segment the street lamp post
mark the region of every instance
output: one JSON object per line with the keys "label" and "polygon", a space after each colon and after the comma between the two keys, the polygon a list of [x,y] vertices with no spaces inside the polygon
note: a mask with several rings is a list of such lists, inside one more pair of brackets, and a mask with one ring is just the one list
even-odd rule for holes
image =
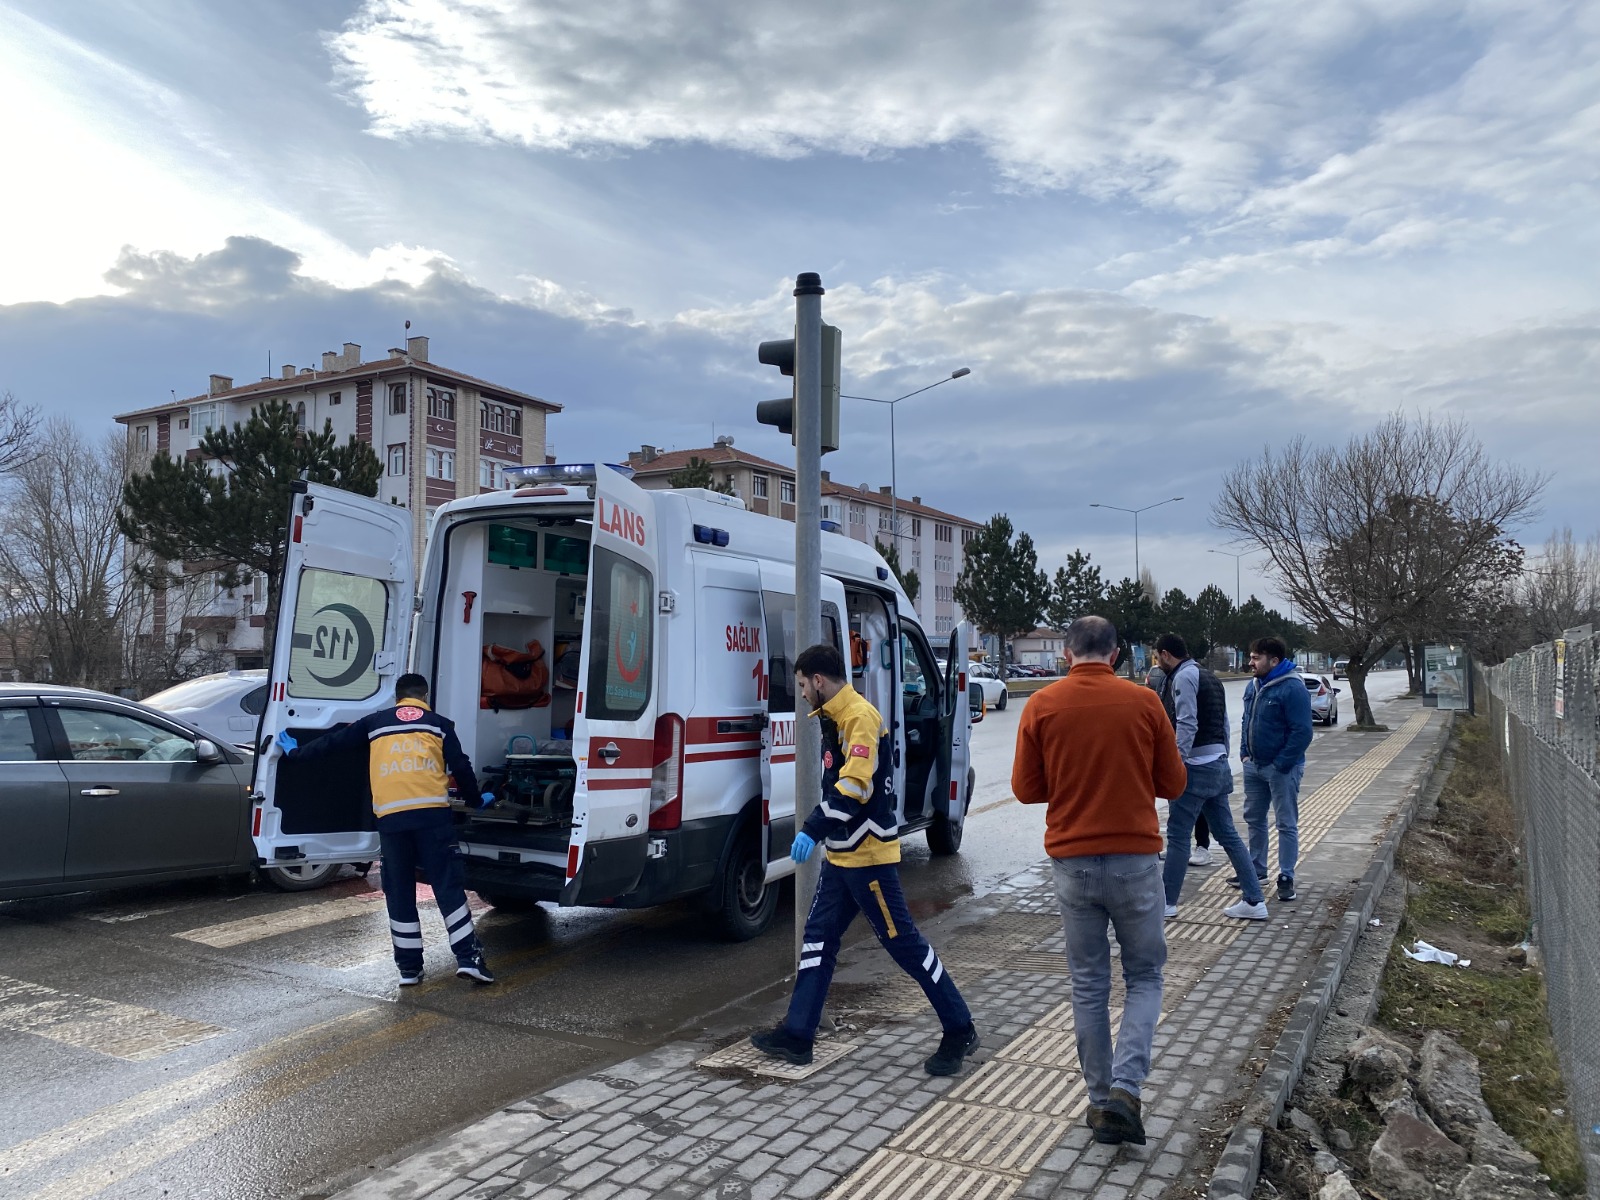
{"label": "street lamp post", "polygon": [[[841,395],[842,399],[859,400],[889,405],[891,417],[891,537],[898,561],[898,500],[895,434],[895,407],[899,402],[955,379],[965,377],[971,373],[969,368],[963,367],[955,370],[946,378],[891,400],[863,396]],[[904,564],[899,564],[901,571],[905,569]]]}
{"label": "street lamp post", "polygon": [[1131,514],[1134,519],[1135,561],[1135,581],[1142,583],[1140,572],[1139,545],[1139,514],[1169,503],[1180,501],[1184,498],[1180,496],[1166,499],[1135,509],[1100,503],[1091,503],[1090,507],[1109,509]]}
{"label": "street lamp post", "polygon": [[1260,547],[1240,552],[1235,552],[1217,549],[1207,550],[1211,553],[1234,557],[1236,566],[1236,609],[1241,605],[1240,563],[1242,557],[1258,552]]}

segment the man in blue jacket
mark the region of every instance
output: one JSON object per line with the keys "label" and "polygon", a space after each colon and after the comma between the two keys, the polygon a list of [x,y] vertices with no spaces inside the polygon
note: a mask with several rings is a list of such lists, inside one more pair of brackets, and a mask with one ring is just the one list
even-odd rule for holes
{"label": "man in blue jacket", "polygon": [[1245,800],[1244,808],[1251,856],[1258,879],[1265,880],[1268,872],[1268,809],[1274,812],[1278,832],[1279,870],[1276,895],[1283,903],[1296,899],[1295,876],[1298,853],[1298,803],[1306,750],[1313,740],[1312,715],[1309,692],[1283,641],[1275,637],[1257,639],[1250,647],[1251,680],[1244,692],[1241,743]]}

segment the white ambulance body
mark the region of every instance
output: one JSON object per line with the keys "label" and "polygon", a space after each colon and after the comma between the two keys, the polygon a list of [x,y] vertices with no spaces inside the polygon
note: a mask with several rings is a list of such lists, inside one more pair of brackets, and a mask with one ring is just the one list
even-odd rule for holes
{"label": "white ambulance body", "polygon": [[[452,502],[437,510],[429,531],[414,623],[409,511],[334,489],[307,484],[294,498],[263,740],[286,728],[303,741],[391,702],[395,680],[408,666],[431,680],[435,709],[452,720],[483,784],[499,797],[489,809],[456,805],[469,888],[507,908],[534,903],[637,907],[698,893],[732,937],[753,937],[771,921],[794,834],[795,602],[792,523],[746,511],[739,500],[702,490],[645,491],[617,467],[523,467],[513,489]],[[936,854],[957,851],[972,790],[965,626],[935,653],[903,592],[877,552],[851,538],[823,533],[824,637],[839,647],[856,685],[892,726],[902,834],[924,828]],[[274,867],[369,861],[378,854],[364,763],[302,765],[269,748],[257,757],[254,835],[262,861]],[[548,704],[497,708],[481,695],[485,647],[523,649],[537,642],[550,672]],[[566,651],[576,651],[576,672],[560,669]],[[801,821],[816,801],[803,797]]]}

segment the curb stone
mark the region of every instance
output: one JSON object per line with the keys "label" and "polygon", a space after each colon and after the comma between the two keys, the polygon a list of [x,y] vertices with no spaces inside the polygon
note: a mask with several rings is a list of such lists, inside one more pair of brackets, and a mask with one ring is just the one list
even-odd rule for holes
{"label": "curb stone", "polygon": [[[1398,849],[1425,796],[1433,796],[1442,788],[1451,757],[1441,752],[1425,777],[1413,786],[1352,896],[1344,915],[1333,934],[1275,1046],[1266,1068],[1251,1092],[1213,1172],[1208,1195],[1215,1200],[1249,1200],[1259,1176],[1264,1129],[1277,1124],[1304,1068],[1363,930],[1393,872]],[[1453,712],[1444,726],[1444,747],[1454,727]]]}

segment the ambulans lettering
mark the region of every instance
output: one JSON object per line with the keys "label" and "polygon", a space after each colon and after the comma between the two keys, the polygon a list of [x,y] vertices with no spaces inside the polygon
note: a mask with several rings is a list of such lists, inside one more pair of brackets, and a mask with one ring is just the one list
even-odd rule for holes
{"label": "ambulans lettering", "polygon": [[597,501],[597,528],[624,540],[630,541],[642,548],[646,545],[646,529],[643,517],[620,505],[601,497]]}
{"label": "ambulans lettering", "polygon": [[770,744],[773,749],[786,748],[792,748],[795,744],[795,724],[793,720],[784,720],[774,719],[769,722],[768,729]]}
{"label": "ambulans lettering", "polygon": [[741,624],[726,626],[726,647],[729,652],[746,653],[761,653],[761,631],[759,626],[748,626]]}

